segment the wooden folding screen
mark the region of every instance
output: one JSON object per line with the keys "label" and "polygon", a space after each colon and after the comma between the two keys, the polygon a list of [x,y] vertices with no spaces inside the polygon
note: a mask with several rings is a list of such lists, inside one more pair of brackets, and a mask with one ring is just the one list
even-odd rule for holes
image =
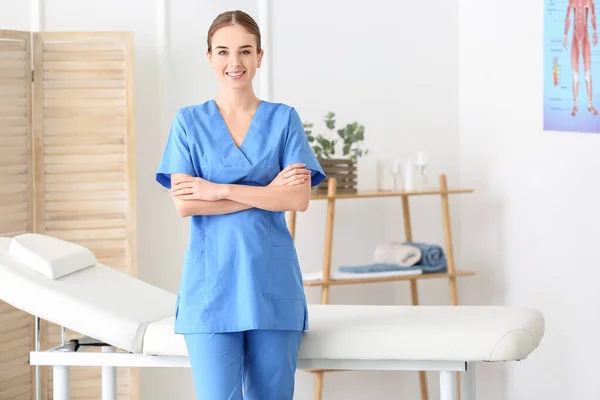
{"label": "wooden folding screen", "polygon": [[[39,33],[0,31],[0,236],[11,236],[24,232],[37,232],[82,244],[92,250],[100,262],[132,275],[137,275],[134,96],[133,40],[131,34],[118,32],[43,32]],[[35,370],[27,364],[28,352],[34,348],[34,321],[32,316],[20,312],[5,304],[0,304],[0,398],[8,400],[33,399]],[[72,381],[71,394],[73,399],[96,398],[101,389],[100,369],[78,367],[71,370]],[[121,368],[118,377],[119,399],[138,399],[137,370]],[[41,330],[42,349],[61,344],[61,327],[43,322]],[[42,399],[52,399],[52,370],[44,367],[42,371]],[[67,339],[80,335],[75,332],[67,332]]]}
{"label": "wooden folding screen", "polygon": [[[0,236],[10,236],[33,231],[33,179],[31,113],[31,87],[30,34],[25,32],[14,32],[0,31]],[[0,399],[31,399],[33,377],[32,370],[28,364],[28,351],[34,348],[34,321],[31,316],[21,312],[0,301]]]}

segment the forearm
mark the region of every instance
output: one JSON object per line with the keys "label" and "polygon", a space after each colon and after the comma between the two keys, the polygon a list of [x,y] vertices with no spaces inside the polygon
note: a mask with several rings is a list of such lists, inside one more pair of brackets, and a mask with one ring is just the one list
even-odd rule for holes
{"label": "forearm", "polygon": [[253,207],[235,201],[223,199],[225,200],[210,201],[198,200],[175,200],[177,209],[181,217],[187,217],[197,215],[216,215],[227,214],[242,211]]}
{"label": "forearm", "polygon": [[241,185],[233,184],[223,185],[223,198],[252,207],[258,208],[271,211],[305,211],[308,206],[310,198],[310,179],[305,184],[286,186],[265,186],[267,187]]}

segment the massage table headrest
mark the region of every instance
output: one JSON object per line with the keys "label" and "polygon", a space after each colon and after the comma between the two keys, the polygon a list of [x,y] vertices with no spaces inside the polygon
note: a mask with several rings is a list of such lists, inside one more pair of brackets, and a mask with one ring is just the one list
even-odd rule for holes
{"label": "massage table headrest", "polygon": [[[101,259],[94,265],[87,267],[91,262],[90,254],[77,253],[77,246],[62,247],[64,241],[32,235],[25,235],[14,238],[0,237],[0,300],[20,310],[84,336],[89,336],[129,352],[141,352],[147,325],[174,315],[177,295],[130,275],[126,272],[103,264]],[[43,258],[26,261],[38,268],[47,268],[45,272],[41,273],[22,262],[25,253],[37,251],[34,245],[46,252]],[[62,263],[66,263],[67,257],[78,265],[72,268],[58,268]],[[53,276],[61,279],[51,279],[46,276]],[[11,246],[15,254],[10,253]]]}
{"label": "massage table headrest", "polygon": [[8,250],[10,255],[28,267],[50,279],[55,280],[92,266],[96,265],[97,261],[95,255],[88,249],[75,243],[69,242],[52,237],[33,233],[27,233],[12,238]]}

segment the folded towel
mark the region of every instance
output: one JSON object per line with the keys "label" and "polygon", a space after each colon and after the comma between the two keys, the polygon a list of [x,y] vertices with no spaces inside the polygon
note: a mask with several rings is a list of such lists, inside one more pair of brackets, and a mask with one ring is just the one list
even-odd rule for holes
{"label": "folded towel", "polygon": [[[378,278],[400,276],[406,276],[421,275],[422,271],[418,269],[414,269],[403,271],[388,271],[368,273],[363,273],[359,274],[355,273],[345,273],[331,269],[330,280],[353,279]],[[323,270],[312,272],[303,272],[302,275],[303,280],[308,281],[322,281]]]}
{"label": "folded towel", "polygon": [[442,247],[437,245],[418,242],[406,242],[402,244],[416,247],[420,249],[422,254],[420,259],[414,266],[403,266],[396,263],[385,263],[377,262],[370,264],[355,266],[341,266],[337,269],[341,272],[362,274],[365,273],[374,273],[388,271],[404,271],[416,269],[423,271],[424,274],[431,273],[442,273],[447,271],[447,261]]}
{"label": "folded towel", "polygon": [[443,249],[441,246],[434,244],[430,244],[419,242],[405,242],[404,244],[416,247],[420,249],[422,254],[420,261],[415,265],[427,266],[439,268],[444,268],[447,266],[447,262],[445,254]]}
{"label": "folded towel", "polygon": [[375,263],[388,264],[395,264],[407,267],[415,265],[422,257],[422,250],[418,247],[398,242],[390,241],[376,246],[374,253],[374,259]]}
{"label": "folded towel", "polygon": [[393,271],[408,271],[417,270],[422,271],[423,274],[432,273],[440,273],[445,272],[447,267],[445,263],[436,265],[417,265],[409,267],[402,266],[395,264],[374,263],[355,266],[341,266],[337,269],[341,272],[346,273],[364,274],[367,273],[379,273]]}

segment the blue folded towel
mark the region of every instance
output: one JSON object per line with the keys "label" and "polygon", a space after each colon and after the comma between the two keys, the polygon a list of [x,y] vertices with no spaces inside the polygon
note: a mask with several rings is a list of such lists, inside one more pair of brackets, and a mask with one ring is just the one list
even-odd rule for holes
{"label": "blue folded towel", "polygon": [[354,266],[342,266],[337,269],[341,272],[360,273],[368,273],[377,272],[396,271],[421,270],[425,273],[442,273],[447,271],[447,260],[443,248],[438,245],[419,242],[406,242],[402,244],[418,247],[422,253],[421,259],[414,266],[402,266],[397,264],[385,263],[375,263],[366,265]]}
{"label": "blue folded towel", "polygon": [[405,242],[404,244],[416,247],[420,249],[422,254],[420,259],[417,263],[417,265],[431,267],[436,268],[447,268],[447,262],[446,257],[442,247],[438,245],[419,242]]}

